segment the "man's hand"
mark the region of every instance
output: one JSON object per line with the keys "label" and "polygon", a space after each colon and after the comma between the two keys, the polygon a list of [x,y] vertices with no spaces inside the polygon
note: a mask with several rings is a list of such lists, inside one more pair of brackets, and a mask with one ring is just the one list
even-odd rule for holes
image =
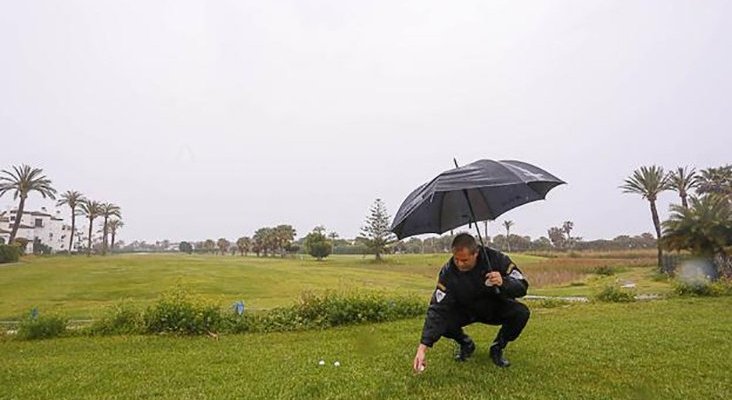
{"label": "man's hand", "polygon": [[427,346],[423,344],[420,344],[417,350],[413,363],[413,369],[415,373],[421,373],[426,367],[425,359],[426,355]]}
{"label": "man's hand", "polygon": [[488,286],[500,286],[503,284],[503,280],[501,275],[500,272],[494,271],[493,271],[486,274],[485,277],[487,281],[487,284],[491,284]]}

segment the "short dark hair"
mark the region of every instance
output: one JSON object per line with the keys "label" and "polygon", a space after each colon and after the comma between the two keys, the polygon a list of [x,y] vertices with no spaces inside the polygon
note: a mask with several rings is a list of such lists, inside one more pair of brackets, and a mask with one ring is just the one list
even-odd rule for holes
{"label": "short dark hair", "polygon": [[460,233],[455,236],[452,242],[451,246],[453,251],[463,248],[468,249],[472,253],[477,252],[478,248],[475,238],[471,235],[467,233]]}

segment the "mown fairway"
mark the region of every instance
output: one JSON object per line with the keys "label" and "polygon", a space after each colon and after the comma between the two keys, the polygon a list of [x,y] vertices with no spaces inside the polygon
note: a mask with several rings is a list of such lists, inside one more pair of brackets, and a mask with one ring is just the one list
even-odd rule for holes
{"label": "mown fairway", "polygon": [[[445,254],[431,255],[403,255],[389,257],[385,263],[375,264],[371,259],[358,256],[335,256],[320,262],[310,258],[292,259],[229,256],[145,255],[127,255],[104,257],[74,257],[24,258],[20,263],[0,266],[0,320],[16,320],[34,306],[42,312],[59,312],[75,319],[96,318],[109,306],[124,300],[145,305],[155,300],[161,292],[179,283],[192,292],[227,305],[242,298],[250,308],[257,309],[292,304],[303,290],[373,289],[423,295],[427,299],[434,286],[437,272],[449,256]],[[649,264],[646,259],[568,258],[545,258],[522,255],[511,256],[530,278],[532,294],[587,295],[597,283],[614,280],[618,277],[586,279],[594,267],[608,265],[622,266],[625,274],[647,283],[646,289],[651,292],[663,291],[667,285],[659,285],[647,279],[652,269],[637,267]]]}
{"label": "mown fairway", "polygon": [[[536,310],[522,338],[510,346],[507,354],[515,365],[504,371],[490,365],[485,347],[496,331],[493,327],[471,326],[468,331],[480,345],[475,357],[462,365],[451,361],[452,345],[442,340],[428,354],[428,369],[418,377],[409,371],[422,324],[421,319],[297,333],[230,335],[217,341],[207,337],[187,338],[134,336],[97,338],[80,337],[31,342],[0,340],[0,398],[5,399],[347,399],[685,399],[728,399],[732,389],[732,340],[731,297],[689,300],[679,299],[627,304],[592,304]],[[317,366],[320,359],[327,361],[326,367]],[[332,365],[336,359],[342,364],[337,368]]]}

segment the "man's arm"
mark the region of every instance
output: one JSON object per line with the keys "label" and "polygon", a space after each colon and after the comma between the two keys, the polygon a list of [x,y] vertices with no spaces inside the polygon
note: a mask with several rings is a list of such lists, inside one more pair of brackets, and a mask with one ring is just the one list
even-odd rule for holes
{"label": "man's arm", "polygon": [[448,289],[445,268],[443,268],[438,279],[437,286],[432,296],[423,327],[420,343],[428,347],[432,347],[435,342],[437,342],[442,335],[448,329],[448,320],[452,312],[456,302],[454,294]]}
{"label": "man's arm", "polygon": [[437,341],[447,329],[449,316],[452,311],[456,301],[453,294],[448,290],[446,277],[447,273],[447,266],[444,266],[439,275],[436,289],[432,296],[425,320],[419,345],[414,359],[413,366],[414,371],[418,373],[424,371],[425,365],[426,351]]}

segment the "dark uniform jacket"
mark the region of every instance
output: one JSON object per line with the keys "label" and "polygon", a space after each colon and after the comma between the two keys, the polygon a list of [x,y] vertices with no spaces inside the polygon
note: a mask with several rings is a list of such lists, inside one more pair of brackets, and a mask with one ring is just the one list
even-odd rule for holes
{"label": "dark uniform jacket", "polygon": [[[440,270],[436,289],[431,299],[424,325],[421,339],[421,343],[430,347],[449,330],[456,329],[475,321],[488,322],[494,320],[500,307],[516,298],[526,295],[528,283],[523,275],[508,256],[496,250],[486,247],[486,252],[491,266],[487,264],[480,248],[476,266],[469,271],[464,272],[459,270],[455,265],[452,257]],[[497,271],[501,273],[503,281],[499,294],[495,294],[495,288],[485,285],[485,275],[492,270]]]}

